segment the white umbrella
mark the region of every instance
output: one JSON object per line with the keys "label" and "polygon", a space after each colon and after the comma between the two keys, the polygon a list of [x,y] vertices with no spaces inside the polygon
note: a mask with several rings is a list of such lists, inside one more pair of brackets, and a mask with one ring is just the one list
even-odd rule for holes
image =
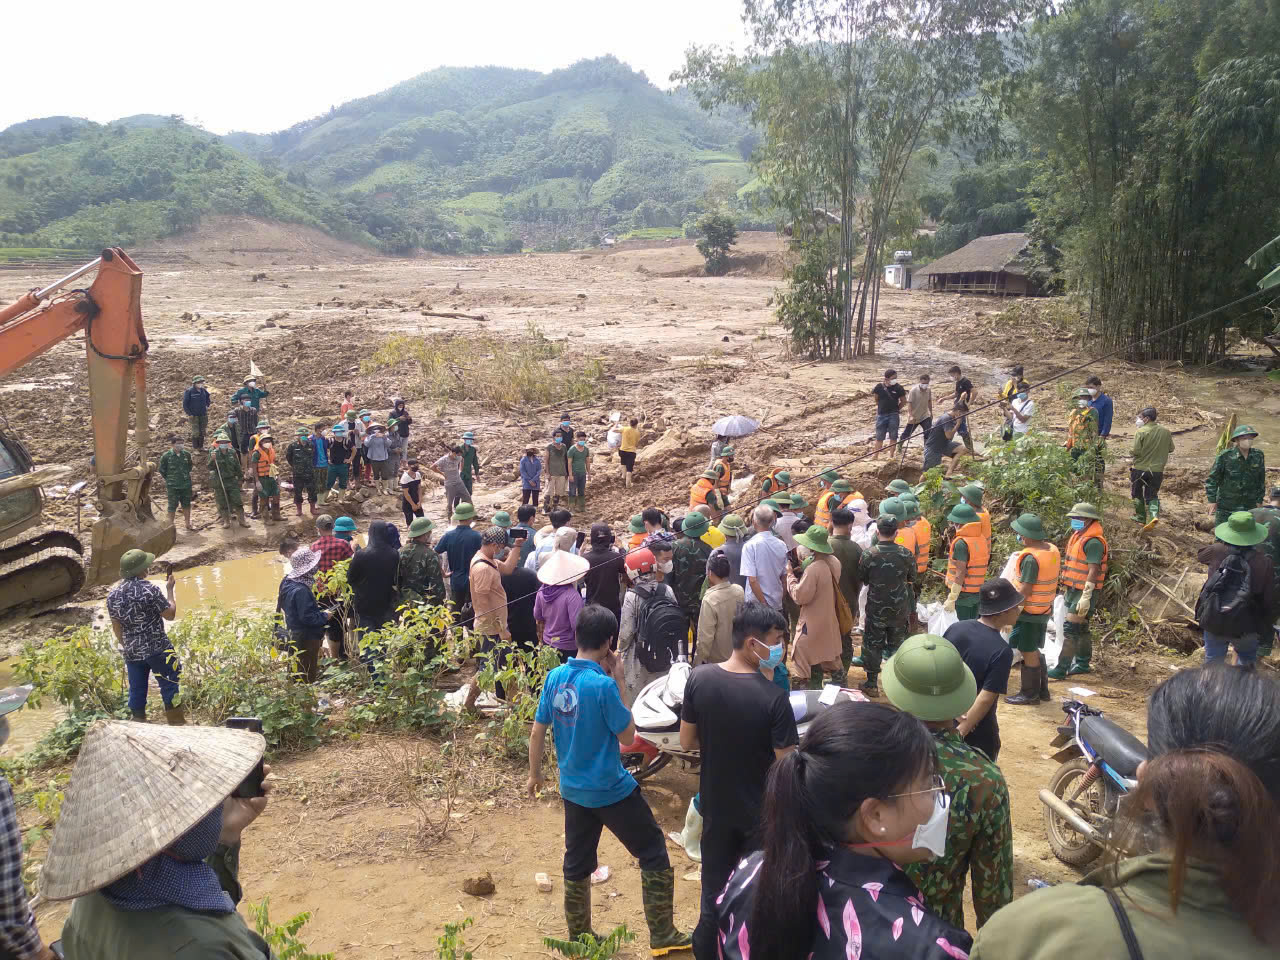
{"label": "white umbrella", "polygon": [[714,435],[728,437],[740,437],[747,436],[755,432],[760,426],[760,422],[741,415],[732,415],[718,420],[711,428]]}

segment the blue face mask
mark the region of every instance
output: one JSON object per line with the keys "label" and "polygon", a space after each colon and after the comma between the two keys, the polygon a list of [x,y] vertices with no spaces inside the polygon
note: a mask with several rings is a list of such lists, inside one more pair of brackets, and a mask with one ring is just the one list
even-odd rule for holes
{"label": "blue face mask", "polygon": [[1025,391],[1017,394],[1018,399],[1022,401],[1027,401],[1028,395]]}
{"label": "blue face mask", "polygon": [[773,646],[768,646],[759,641],[755,641],[762,646],[766,646],[769,651],[769,655],[760,661],[760,667],[768,669],[776,668],[782,661],[784,650],[784,644],[780,643]]}
{"label": "blue face mask", "polygon": [[1071,518],[1070,521],[1071,528],[1076,531],[1080,531],[1084,530],[1087,524],[1086,520],[1077,518]]}
{"label": "blue face mask", "polygon": [[463,442],[468,446],[474,445],[472,444],[475,442],[471,439],[467,439]]}

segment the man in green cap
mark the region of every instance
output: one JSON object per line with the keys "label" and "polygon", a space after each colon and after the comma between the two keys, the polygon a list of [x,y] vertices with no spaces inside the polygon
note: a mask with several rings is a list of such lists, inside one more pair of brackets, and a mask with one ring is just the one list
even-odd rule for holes
{"label": "man in green cap", "polygon": [[958,492],[960,496],[960,502],[972,507],[977,515],[982,527],[983,534],[986,538],[989,545],[992,538],[992,530],[990,513],[983,509],[984,488],[979,483],[972,483],[959,487]]}
{"label": "man in green cap", "polygon": [[943,610],[956,613],[958,621],[971,620],[978,618],[979,592],[985,581],[990,558],[990,540],[982,535],[982,526],[975,509],[962,501],[955,506],[946,517],[952,528],[951,545],[946,576],[949,593]]}
{"label": "man in green cap", "polygon": [[735,448],[730,444],[725,444],[721,449],[718,457],[713,463],[711,469],[717,476],[717,490],[726,497],[730,494],[733,475],[733,463],[736,453]]}
{"label": "man in green cap", "polygon": [[193,378],[191,386],[184,392],[182,403],[183,409],[189,420],[191,432],[191,443],[196,450],[202,450],[208,422],[208,412],[211,402],[210,394],[206,387],[205,377],[197,376]]}
{"label": "man in green cap", "polygon": [[922,893],[929,908],[959,930],[965,927],[964,893],[967,874],[972,877],[972,895],[978,928],[1013,898],[1013,839],[1008,786],[999,768],[979,750],[966,743],[957,732],[957,719],[968,711],[976,699],[976,679],[953,644],[941,637],[921,633],[906,640],[887,666],[884,677],[885,696],[896,707],[924,722],[934,737],[942,783],[950,803],[944,854],[927,862],[908,864],[904,869]]}
{"label": "man in green cap", "polygon": [[887,503],[900,509],[901,503],[892,498],[881,503],[881,513],[876,522],[876,542],[863,552],[859,568],[859,578],[868,588],[861,655],[853,660],[853,665],[863,667],[867,680],[859,687],[868,697],[878,697],[878,680],[883,658],[891,657],[908,634],[918,583],[914,554],[895,542],[898,531],[898,520],[895,512],[884,510]]}
{"label": "man in green cap", "polygon": [[[1270,490],[1270,499],[1269,503],[1252,511],[1255,521],[1267,527],[1269,536],[1259,546],[1259,550],[1272,560],[1276,603],[1280,606],[1280,486],[1272,486]],[[1273,609],[1271,615],[1274,622],[1272,630],[1267,631],[1259,638],[1258,657],[1265,660],[1271,656],[1276,630],[1280,630],[1280,609]]]}
{"label": "man in green cap", "polygon": [[297,516],[301,517],[303,496],[305,491],[311,514],[317,514],[317,494],[314,463],[314,448],[309,439],[309,432],[304,428],[300,427],[295,430],[295,440],[288,445],[285,452],[285,459],[293,473],[293,497]]}
{"label": "man in green cap", "polygon": [[[833,549],[833,555],[840,564],[839,590],[855,622],[862,584],[859,573],[863,551],[860,545],[852,540],[853,512],[844,507],[838,507],[831,513],[832,534],[828,541]],[[846,677],[853,660],[852,629],[841,636],[841,659]]]}
{"label": "man in green cap", "polygon": [[701,604],[701,594],[706,575],[706,562],[713,548],[701,539],[710,527],[709,519],[697,511],[691,511],[684,516],[680,526],[680,534],[672,553],[672,573],[669,581],[676,594],[678,603],[688,618],[694,636],[697,637],[697,622]]}
{"label": "man in green cap", "polygon": [[1024,513],[1010,523],[1023,548],[1015,561],[1016,578],[1014,582],[1025,599],[1025,604],[1009,638],[1010,645],[1023,653],[1020,693],[1006,698],[1006,702],[1012,705],[1031,705],[1050,700],[1046,665],[1040,652],[1044,645],[1046,628],[1058,590],[1061,556],[1057,546],[1049,542],[1041,519],[1036,514]]}
{"label": "man in green cap", "polygon": [[169,725],[185,725],[184,709],[173,705],[174,697],[178,693],[180,666],[163,624],[164,620],[172,621],[176,618],[175,579],[170,569],[166,578],[164,591],[144,578],[156,556],[139,549],[130,549],[123,554],[119,563],[120,581],[108,594],[106,605],[112,628],[126,665],[129,706],[133,720],[145,722],[150,673],[154,673],[163,701]]}
{"label": "man in green cap", "polygon": [[270,395],[268,390],[258,387],[258,381],[256,377],[251,376],[245,378],[242,387],[231,397],[233,404],[240,404],[247,399],[255,412],[260,410],[260,401]]}
{"label": "man in green cap", "polygon": [[717,529],[725,538],[723,544],[713,549],[727,558],[730,564],[730,582],[746,589],[746,579],[741,573],[742,550],[751,531],[739,515],[730,513],[723,516],[717,525]]}
{"label": "man in green cap", "polygon": [[283,519],[280,514],[280,490],[277,472],[278,470],[274,440],[268,429],[260,435],[256,449],[250,455],[250,472],[254,478],[256,494],[261,498],[265,524],[268,515],[271,522],[279,522]]}
{"label": "man in green cap", "polygon": [[399,588],[402,602],[410,604],[442,605],[445,601],[445,589],[442,565],[438,555],[430,546],[434,524],[429,518],[417,517],[408,527],[408,541],[400,548],[398,570]]}
{"label": "man in green cap", "polygon": [[1137,428],[1132,448],[1132,465],[1130,469],[1131,496],[1134,507],[1133,521],[1144,524],[1148,530],[1158,522],[1160,507],[1158,495],[1168,460],[1174,448],[1174,444],[1171,432],[1157,421],[1157,411],[1153,406],[1142,409],[1136,420]]}
{"label": "man in green cap", "polygon": [[225,529],[231,527],[231,515],[234,511],[240,526],[249,527],[244,512],[242,492],[240,487],[242,472],[239,454],[233,447],[231,440],[227,433],[220,431],[215,437],[213,454],[209,459],[209,485],[215,496],[220,526]]}
{"label": "man in green cap", "polygon": [[1060,680],[1073,675],[1089,673],[1092,647],[1088,621],[1097,605],[1094,595],[1103,588],[1109,561],[1109,547],[1104,536],[1100,513],[1092,503],[1076,503],[1067,515],[1072,528],[1062,565],[1061,578],[1067,615],[1064,626],[1063,641],[1057,665],[1047,674],[1050,679]]}
{"label": "man in green cap", "polygon": [[918,499],[914,493],[909,493],[899,497],[906,511],[905,520],[914,537],[917,563],[917,572],[922,578],[927,570],[931,554],[932,538],[932,526],[922,512]]}
{"label": "man in green cap", "polygon": [[1265,493],[1265,462],[1263,452],[1253,445],[1259,433],[1251,427],[1242,425],[1232,432],[1230,446],[1217,456],[1205,483],[1206,495],[1213,514],[1215,527],[1225,523],[1233,512],[1252,510],[1262,504]]}
{"label": "man in green cap", "polygon": [[790,472],[783,469],[775,469],[763,478],[761,488],[764,496],[770,496],[787,490],[791,481]]}
{"label": "man in green cap", "polygon": [[1237,511],[1215,529],[1216,542],[1198,551],[1198,560],[1208,566],[1208,576],[1196,603],[1196,617],[1203,630],[1205,663],[1224,662],[1228,645],[1234,647],[1238,666],[1249,668],[1256,663],[1260,638],[1266,636],[1271,629],[1275,600],[1275,579],[1272,561],[1258,546],[1268,538],[1268,528],[1257,522],[1249,511]]}
{"label": "man in green cap", "polygon": [[191,454],[185,449],[183,438],[175,434],[170,437],[171,447],[160,458],[157,471],[164,480],[166,490],[168,517],[170,524],[174,523],[176,512],[180,505],[184,515],[185,527],[189,532],[194,529],[191,522],[192,484],[191,480],[192,462]]}
{"label": "man in green cap", "polygon": [[478,450],[475,445],[475,435],[473,431],[465,431],[462,436],[462,462],[460,474],[462,482],[467,490],[469,500],[473,492],[474,479],[481,477],[481,468]]}

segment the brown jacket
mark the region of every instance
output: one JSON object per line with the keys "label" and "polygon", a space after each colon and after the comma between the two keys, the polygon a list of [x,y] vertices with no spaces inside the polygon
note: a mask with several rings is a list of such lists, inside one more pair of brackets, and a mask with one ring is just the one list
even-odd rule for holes
{"label": "brown jacket", "polygon": [[813,665],[832,670],[839,665],[841,651],[841,639],[835,597],[836,586],[841,576],[840,564],[833,555],[815,554],[798,579],[792,567],[787,570],[787,591],[800,608],[793,655],[796,677],[802,679],[807,678]]}
{"label": "brown jacket", "polygon": [[744,588],[727,581],[708,587],[703,597],[697,627],[697,643],[694,661],[694,667],[706,663],[720,663],[728,660],[732,652],[732,623],[744,600]]}
{"label": "brown jacket", "polygon": [[478,551],[473,557],[469,570],[469,578],[472,604],[475,615],[475,631],[484,636],[500,636],[507,628],[507,597],[501,582],[501,576],[494,562],[486,558]]}

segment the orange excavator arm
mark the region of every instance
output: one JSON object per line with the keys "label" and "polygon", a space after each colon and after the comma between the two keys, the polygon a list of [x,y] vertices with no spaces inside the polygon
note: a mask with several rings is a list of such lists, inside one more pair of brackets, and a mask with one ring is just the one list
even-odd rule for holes
{"label": "orange excavator arm", "polygon": [[[84,330],[94,438],[95,468],[100,484],[98,504],[102,517],[94,526],[89,581],[93,583],[115,579],[119,555],[134,545],[158,554],[174,544],[173,526],[153,521],[148,490],[153,466],[146,459],[149,436],[145,358],[148,347],[141,316],[142,272],[127,254],[117,248],[109,248],[97,259],[43,289],[34,290],[0,312],[0,375],[12,372],[65,339]],[[140,461],[136,468],[126,469],[131,391],[136,387],[137,401],[135,439]],[[53,296],[95,269],[97,274],[90,287]]]}

